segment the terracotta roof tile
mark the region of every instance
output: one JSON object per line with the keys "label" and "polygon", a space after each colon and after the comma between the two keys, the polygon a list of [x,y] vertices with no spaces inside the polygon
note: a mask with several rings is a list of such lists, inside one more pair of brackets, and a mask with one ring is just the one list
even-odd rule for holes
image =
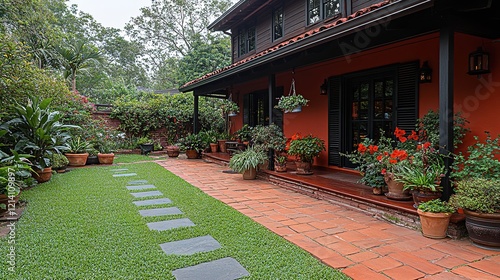
{"label": "terracotta roof tile", "polygon": [[307,31],[292,38],[260,52],[230,65],[214,71],[196,79],[189,82],[185,84],[180,88],[183,88],[195,84],[201,81],[231,69],[246,63],[252,60],[276,51],[282,48],[325,30],[332,28],[362,15],[378,9],[392,2],[390,0],[386,0],[381,2],[380,2],[359,10],[352,14],[346,17],[337,19],[332,22],[326,23],[314,29]]}

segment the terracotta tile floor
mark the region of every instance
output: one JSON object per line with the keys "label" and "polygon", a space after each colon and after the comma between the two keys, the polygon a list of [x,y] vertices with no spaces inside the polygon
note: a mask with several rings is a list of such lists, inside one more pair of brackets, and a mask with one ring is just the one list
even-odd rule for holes
{"label": "terracotta tile floor", "polygon": [[485,250],[473,246],[468,239],[458,240],[445,239],[435,240],[423,237],[419,232],[397,226],[371,217],[363,213],[277,187],[263,180],[243,180],[241,174],[229,174],[221,172],[229,168],[197,160],[190,160],[180,158],[157,161],[157,163],[213,197],[227,204],[266,227],[270,230],[307,251],[326,264],[341,271],[354,279],[500,279],[500,252]]}

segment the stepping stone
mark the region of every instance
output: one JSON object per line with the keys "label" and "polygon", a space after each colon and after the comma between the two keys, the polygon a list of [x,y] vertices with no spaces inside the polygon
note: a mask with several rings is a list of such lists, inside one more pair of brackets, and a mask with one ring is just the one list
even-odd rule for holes
{"label": "stepping stone", "polygon": [[129,181],[128,184],[133,185],[140,185],[145,184],[149,181],[145,180],[136,180],[132,181]]}
{"label": "stepping stone", "polygon": [[152,205],[167,204],[171,204],[172,202],[170,199],[166,198],[161,198],[159,199],[155,199],[139,201],[134,201],[133,203],[137,206],[147,206]]}
{"label": "stepping stone", "polygon": [[113,177],[126,177],[135,176],[138,174],[134,173],[124,173],[122,174],[113,174]]}
{"label": "stepping stone", "polygon": [[117,172],[128,171],[128,169],[124,168],[120,169],[116,169],[110,170],[113,172]]}
{"label": "stepping stone", "polygon": [[134,197],[139,198],[153,196],[159,196],[164,194],[159,191],[150,191],[148,192],[143,192],[131,193]]}
{"label": "stepping stone", "polygon": [[195,226],[195,225],[190,219],[186,218],[171,220],[156,222],[148,223],[147,225],[151,231],[152,230],[163,231],[182,227],[186,227]]}
{"label": "stepping stone", "polygon": [[172,272],[175,278],[179,280],[190,280],[194,279],[213,280],[231,280],[240,278],[246,276],[250,275],[246,269],[237,261],[233,258],[229,257],[209,262],[203,263],[193,266],[175,270]]}
{"label": "stepping stone", "polygon": [[211,236],[207,235],[207,236],[198,237],[184,240],[170,242],[162,244],[160,246],[164,252],[168,255],[190,255],[201,252],[207,252],[215,250],[221,248],[221,245]]}
{"label": "stepping stone", "polygon": [[129,190],[139,190],[150,189],[157,188],[153,185],[140,185],[136,186],[127,186],[126,188]]}
{"label": "stepping stone", "polygon": [[139,210],[140,215],[144,217],[151,216],[157,216],[172,215],[183,214],[183,212],[179,209],[176,207],[170,207],[168,208],[161,208],[153,209]]}

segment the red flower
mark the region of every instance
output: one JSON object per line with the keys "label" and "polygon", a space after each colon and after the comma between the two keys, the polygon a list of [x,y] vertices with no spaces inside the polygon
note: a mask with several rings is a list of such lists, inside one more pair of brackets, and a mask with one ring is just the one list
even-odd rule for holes
{"label": "red flower", "polygon": [[407,140],[407,138],[405,137],[400,137],[398,138],[400,142],[405,143]]}
{"label": "red flower", "polygon": [[383,157],[382,155],[378,155],[377,158],[378,161],[381,161]]}
{"label": "red flower", "polygon": [[385,175],[387,172],[385,168],[381,170],[381,174]]}
{"label": "red flower", "polygon": [[302,138],[300,133],[296,132],[298,133],[295,133],[294,136],[293,134],[291,138],[292,142],[294,140],[298,140]]}
{"label": "red flower", "polygon": [[358,146],[358,152],[360,152],[362,154],[366,152],[367,148],[364,144],[360,143]]}
{"label": "red flower", "polygon": [[398,128],[397,126],[394,133],[394,135],[398,138],[403,137],[406,133],[406,131]]}
{"label": "red flower", "polygon": [[408,139],[417,141],[418,140],[418,136],[416,132],[412,130],[411,136],[410,134],[408,137]]}
{"label": "red flower", "polygon": [[398,163],[397,162],[397,160],[395,159],[391,159],[390,158],[389,163],[394,164]]}
{"label": "red flower", "polygon": [[368,146],[370,154],[372,154],[372,155],[376,152],[378,151],[378,146],[374,145],[369,145],[369,148]]}
{"label": "red flower", "polygon": [[430,147],[431,145],[431,143],[429,142],[427,142],[423,144],[423,147],[426,149]]}

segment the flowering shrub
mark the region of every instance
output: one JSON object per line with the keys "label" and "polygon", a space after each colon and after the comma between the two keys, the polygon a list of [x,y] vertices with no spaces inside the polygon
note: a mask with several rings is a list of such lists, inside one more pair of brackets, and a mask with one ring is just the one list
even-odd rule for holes
{"label": "flowering shrub", "polygon": [[324,141],[317,137],[311,135],[302,138],[298,138],[301,136],[297,136],[290,141],[288,152],[290,155],[294,155],[299,157],[302,162],[312,162],[314,158],[318,156],[321,151],[325,150]]}
{"label": "flowering shrub", "polygon": [[[348,158],[352,163],[357,164],[357,168],[363,177],[359,182],[372,187],[381,187],[385,185],[384,179],[384,175],[391,176],[396,180],[404,183],[406,188],[413,189],[420,187],[427,188],[434,190],[438,189],[440,178],[444,172],[442,157],[436,149],[432,146],[430,142],[420,143],[417,133],[413,130],[408,136],[405,130],[396,128],[394,133],[396,140],[383,136],[379,140],[377,144],[371,139],[366,138],[362,143],[358,144],[357,150],[350,154],[341,154]],[[382,130],[380,135],[386,135]]]}

